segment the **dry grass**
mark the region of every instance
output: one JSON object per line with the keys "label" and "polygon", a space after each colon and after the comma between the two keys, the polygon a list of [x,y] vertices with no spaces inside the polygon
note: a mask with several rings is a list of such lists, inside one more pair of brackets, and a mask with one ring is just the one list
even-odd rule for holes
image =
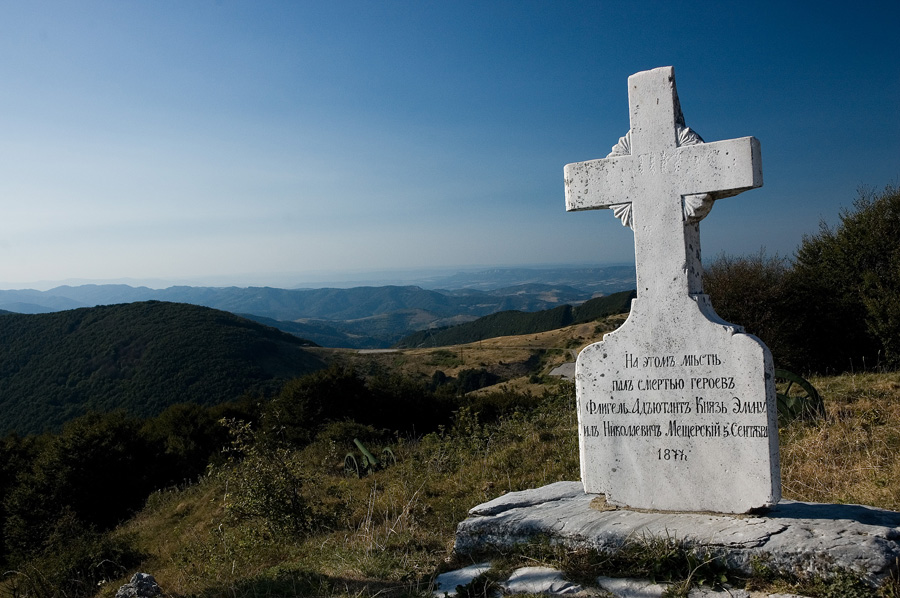
{"label": "dry grass", "polygon": [[[140,568],[152,572],[168,594],[188,596],[220,595],[243,596],[318,595],[351,596],[425,596],[433,574],[440,569],[451,552],[456,524],[466,517],[469,508],[503,493],[578,477],[577,438],[572,392],[551,398],[533,413],[515,415],[486,426],[464,411],[453,429],[419,438],[398,438],[393,446],[398,464],[360,479],[344,477],[342,469],[343,456],[353,445],[322,439],[303,449],[299,460],[306,499],[323,513],[324,525],[305,537],[275,535],[257,520],[234,520],[227,515],[227,491],[222,477],[209,476],[196,486],[156,494],[141,513],[121,528],[119,532],[138,536],[138,548],[149,556]],[[104,595],[113,595],[117,582],[105,588]]]}
{"label": "dry grass", "polygon": [[[312,350],[329,362],[335,361],[352,366],[359,372],[390,371],[421,380],[428,379],[439,369],[449,376],[457,376],[461,370],[485,368],[500,375],[505,380],[502,384],[513,390],[540,394],[546,389],[542,382],[535,383],[529,380],[532,374],[543,376],[562,363],[574,360],[580,350],[589,344],[601,340],[604,334],[619,327],[627,317],[626,313],[594,322],[584,323],[545,332],[519,336],[498,337],[467,344],[438,348],[402,349],[386,352],[359,352],[354,350],[317,348]],[[540,363],[536,367],[529,365],[536,360]],[[488,391],[497,389],[489,386]]]}
{"label": "dry grass", "polygon": [[848,374],[837,377],[812,378],[812,382],[824,398],[827,416],[824,421],[808,423],[797,422],[780,430],[783,491],[784,497],[806,501],[867,504],[900,511],[900,461],[897,457],[900,450],[900,373],[881,374]]}

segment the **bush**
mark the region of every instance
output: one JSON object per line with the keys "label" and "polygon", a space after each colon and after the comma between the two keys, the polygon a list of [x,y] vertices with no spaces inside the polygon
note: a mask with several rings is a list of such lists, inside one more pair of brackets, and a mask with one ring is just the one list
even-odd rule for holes
{"label": "bush", "polygon": [[900,366],[900,209],[900,189],[889,186],[880,193],[861,191],[852,209],[841,211],[839,226],[832,228],[822,223],[817,234],[804,237],[792,264],[777,256],[770,258],[763,252],[751,257],[720,257],[708,267],[703,283],[717,313],[725,319],[745,327],[747,331],[758,336],[771,348],[777,366],[801,372],[834,373],[880,367],[894,369]]}
{"label": "bush", "polygon": [[139,435],[140,422],[119,412],[107,414],[88,414],[68,423],[60,434],[42,438],[29,469],[20,472],[3,505],[6,511],[3,534],[10,559],[21,561],[32,556],[44,546],[52,533],[55,522],[68,512],[88,526],[103,530],[109,529],[141,507],[146,497],[153,488],[152,463],[155,452]]}
{"label": "bush", "polygon": [[180,483],[186,480],[194,480],[205,472],[210,460],[228,443],[228,435],[225,429],[216,419],[211,409],[195,404],[177,404],[169,407],[156,417],[145,422],[141,429],[141,435],[161,453],[155,461],[156,474],[154,476],[158,487]]}
{"label": "bush", "polygon": [[818,234],[804,238],[797,252],[790,283],[795,294],[794,301],[803,331],[809,335],[808,343],[810,368],[821,372],[869,368],[880,365],[894,369],[900,365],[900,236],[900,188],[889,186],[879,193],[862,189],[852,208],[841,211],[839,225],[832,229],[823,223]]}
{"label": "bush", "polygon": [[129,538],[98,532],[83,523],[68,509],[52,525],[41,551],[19,565],[6,586],[12,596],[30,596],[38,598],[81,598],[95,595],[98,585],[121,577],[140,562],[142,555],[131,546]]}
{"label": "bush", "polygon": [[794,343],[798,336],[797,321],[792,315],[790,305],[791,290],[789,281],[790,265],[785,257],[767,255],[762,248],[758,254],[747,256],[719,255],[706,269],[704,275],[704,287],[717,314],[727,321],[743,327],[747,332],[760,338],[770,349],[776,364],[787,369],[797,369],[803,361],[799,348]]}
{"label": "bush", "polygon": [[234,421],[222,422],[232,434],[231,463],[218,472],[226,480],[226,510],[234,521],[259,520],[275,535],[303,535],[312,530],[318,518],[303,494],[304,468],[299,452],[274,440],[255,437],[247,423]]}
{"label": "bush", "polygon": [[295,446],[305,446],[314,438],[317,428],[326,421],[348,418],[364,421],[360,416],[370,402],[369,392],[363,379],[350,370],[336,365],[327,369],[287,382],[279,394],[265,406],[263,416],[264,430],[276,435],[282,440]]}

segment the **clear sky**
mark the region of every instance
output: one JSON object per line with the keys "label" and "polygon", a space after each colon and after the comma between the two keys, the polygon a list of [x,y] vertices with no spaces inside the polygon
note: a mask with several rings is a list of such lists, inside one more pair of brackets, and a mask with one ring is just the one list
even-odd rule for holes
{"label": "clear sky", "polygon": [[129,278],[285,286],[305,280],[375,270],[531,264],[632,262],[634,238],[607,210],[571,213],[564,211],[563,165],[604,156],[629,127],[626,79],[637,71],[673,64],[686,123],[709,141],[752,135],[761,140],[765,186],[719,202],[701,226],[704,255],[766,251],[790,256],[801,239],[851,205],[858,187],[900,183],[900,2],[764,2],[484,1],[173,1],[0,2],[0,280],[9,289],[44,280]]}

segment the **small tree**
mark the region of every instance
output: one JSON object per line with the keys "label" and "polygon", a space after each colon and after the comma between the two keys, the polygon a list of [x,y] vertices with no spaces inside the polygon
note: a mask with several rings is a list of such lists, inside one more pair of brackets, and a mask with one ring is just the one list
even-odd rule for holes
{"label": "small tree", "polygon": [[852,208],[841,211],[839,225],[833,228],[822,223],[817,234],[804,237],[792,265],[780,257],[767,258],[764,252],[748,257],[720,257],[710,265],[705,276],[705,287],[718,314],[758,336],[769,346],[777,365],[802,372],[839,373],[847,370],[880,367],[900,368],[900,189],[888,185],[883,192],[861,191]]}
{"label": "small tree", "polygon": [[300,378],[288,381],[277,396],[264,407],[263,426],[267,433],[274,434],[284,441],[294,446],[304,446],[312,441],[319,426],[328,421],[347,418],[362,421],[362,416],[370,402],[370,394],[363,379],[352,370],[334,364],[327,369],[318,371]]}
{"label": "small tree", "polygon": [[721,254],[706,269],[704,275],[704,289],[710,297],[716,313],[727,321],[744,327],[747,332],[760,338],[772,351],[775,362],[780,366],[788,368],[797,368],[802,361],[800,349],[793,345],[797,323],[790,315],[789,302],[790,291],[788,281],[790,267],[786,258],[778,256],[768,256],[762,248],[756,255],[738,257]]}
{"label": "small tree", "polygon": [[831,369],[838,371],[879,365],[894,368],[900,366],[900,188],[889,186],[879,193],[862,189],[852,208],[841,211],[839,225],[832,229],[823,223],[818,234],[804,238],[797,252],[791,283],[795,290],[798,313],[804,320],[804,328],[811,335],[812,361],[818,370]]}
{"label": "small tree", "polygon": [[315,510],[309,504],[302,491],[305,479],[304,465],[299,452],[275,439],[256,437],[248,423],[232,420],[226,420],[222,422],[232,435],[230,451],[231,463],[220,469],[219,474],[226,481],[227,497],[227,512],[237,522],[255,519],[260,520],[274,534],[302,535],[310,531],[317,519]]}

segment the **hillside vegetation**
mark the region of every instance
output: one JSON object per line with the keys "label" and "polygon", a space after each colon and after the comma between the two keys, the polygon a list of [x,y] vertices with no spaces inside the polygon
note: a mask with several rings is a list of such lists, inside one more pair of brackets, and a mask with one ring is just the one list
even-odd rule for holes
{"label": "hillside vegetation", "polygon": [[[542,332],[492,338],[442,348],[424,347],[371,353],[310,347],[329,367],[285,383],[272,398],[254,397],[215,406],[175,405],[148,419],[117,412],[85,414],[66,424],[60,432],[26,437],[9,435],[0,442],[0,568],[0,595],[81,598],[112,595],[136,570],[152,572],[170,596],[280,596],[429,597],[435,573],[465,564],[451,554],[455,527],[471,507],[507,492],[578,477],[577,418],[573,385],[548,375],[550,369],[625,320],[623,314]],[[776,363],[816,371],[851,370],[842,376],[808,376],[824,400],[824,412],[779,422],[783,496],[792,500],[864,504],[900,510],[900,358],[899,279],[900,193],[889,187],[882,195],[863,195],[836,227],[804,240],[793,264],[776,257],[722,258],[705,279],[717,311],[771,343]],[[614,554],[531,543],[492,558],[492,573],[465,589],[468,596],[489,596],[497,589],[490,579],[521,565],[553,565],[577,582],[588,582],[598,575],[635,576],[670,582],[670,595],[684,596],[699,580],[727,581],[733,587],[823,598],[839,596],[894,598],[900,594],[900,579],[888,578],[879,589],[866,586],[854,572],[836,571],[827,579],[799,571],[778,574],[761,563],[751,576],[736,576],[712,549],[705,555],[687,552],[676,536],[636,539]],[[352,439],[359,439],[388,466],[359,475],[347,453],[363,460]],[[90,311],[71,321],[61,338],[91,327]],[[119,346],[113,356],[140,354],[141,343]],[[69,359],[91,347],[86,340],[59,354]],[[20,364],[42,359],[19,347]],[[220,329],[256,326],[240,319]],[[184,364],[157,375],[178,375]]]}
{"label": "hillside vegetation", "polygon": [[[437,572],[466,564],[452,560],[451,550],[455,527],[471,507],[507,492],[578,477],[577,424],[572,385],[562,383],[545,386],[541,395],[505,391],[469,398],[434,395],[423,386],[389,374],[365,380],[347,369],[331,368],[290,384],[274,400],[243,411],[234,407],[218,424],[221,452],[210,447],[195,456],[211,466],[197,482],[155,491],[146,474],[165,470],[135,468],[168,444],[162,455],[186,457],[175,448],[204,435],[184,429],[157,436],[168,425],[153,419],[143,422],[113,416],[81,418],[59,434],[33,443],[8,437],[0,447],[0,482],[18,468],[17,485],[0,484],[0,517],[6,540],[6,576],[0,587],[11,595],[58,596],[54,584],[67,583],[65,596],[109,596],[137,570],[152,572],[168,594],[184,596],[430,596],[429,583]],[[900,508],[896,451],[900,449],[900,373],[813,378],[826,400],[827,416],[814,420],[796,420],[780,430],[784,495],[788,498]],[[637,542],[627,558],[533,544],[493,559],[498,571],[541,563],[563,569],[574,580],[588,580],[600,574],[653,577],[659,581],[683,581],[713,573],[740,587],[811,596],[895,596],[897,587],[889,580],[881,590],[870,589],[844,575],[831,582],[803,575],[740,577],[729,575],[723,564],[710,561],[697,568],[672,538],[659,544]],[[344,474],[344,454],[356,451],[351,439],[359,438],[377,455],[390,446],[398,462],[361,478]],[[437,399],[439,417],[419,421],[403,406]],[[177,414],[177,420],[211,421],[200,411]],[[126,499],[139,509],[131,518],[121,504]],[[143,476],[122,476],[125,471],[145,471]]]}
{"label": "hillside vegetation", "polygon": [[12,314],[0,315],[0,433],[15,431],[24,434],[58,429],[65,422],[90,411],[107,412],[119,409],[136,416],[152,416],[177,403],[212,405],[239,398],[246,393],[274,394],[284,381],[322,368],[324,363],[304,349],[309,343],[296,337],[225,312],[191,305],[157,302],[142,302],[34,315]]}
{"label": "hillside vegetation", "polygon": [[818,234],[804,237],[792,261],[778,256],[766,256],[764,252],[749,256],[721,256],[706,268],[704,285],[717,313],[725,319],[741,325],[764,341],[772,351],[776,364],[798,372],[834,373],[900,368],[900,201],[900,188],[889,186],[880,192],[862,191],[851,208],[841,211],[839,225],[832,227],[822,224]]}
{"label": "hillside vegetation", "polygon": [[543,332],[630,311],[631,300],[636,296],[636,291],[624,291],[604,297],[592,299],[576,307],[564,305],[552,309],[529,313],[514,310],[498,312],[478,319],[474,321],[445,328],[424,330],[407,336],[397,342],[396,347],[435,347],[470,343],[490,338],[530,334]]}
{"label": "hillside vegetation", "polygon": [[[507,492],[578,477],[577,420],[572,385],[546,376],[550,369],[625,320],[619,315],[541,333],[492,339],[446,348],[419,348],[367,354],[323,348],[308,348],[333,366],[287,383],[272,399],[245,400],[212,408],[178,404],[147,420],[116,413],[78,417],[56,434],[25,438],[9,436],[0,443],[0,563],[8,573],[0,583],[0,595],[62,596],[110,596],[137,570],[152,572],[168,594],[187,596],[333,595],[340,596],[429,596],[429,584],[435,573],[464,564],[451,560],[454,528],[472,506]],[[826,400],[826,418],[792,422],[780,430],[784,495],[790,499],[860,503],[900,509],[896,451],[900,449],[900,373],[812,379]],[[697,573],[674,541],[654,551],[644,547],[631,561],[531,544],[496,560],[499,571],[522,565],[546,564],[559,567],[575,580],[613,573],[682,581]],[[879,594],[844,576],[836,587],[817,578],[728,578],[732,584],[814,596],[891,596],[891,586]],[[397,463],[359,478],[344,474],[344,455],[357,452],[356,437],[377,455],[391,447]],[[465,394],[478,369],[505,381]],[[707,563],[718,575],[725,574],[722,564]]]}

